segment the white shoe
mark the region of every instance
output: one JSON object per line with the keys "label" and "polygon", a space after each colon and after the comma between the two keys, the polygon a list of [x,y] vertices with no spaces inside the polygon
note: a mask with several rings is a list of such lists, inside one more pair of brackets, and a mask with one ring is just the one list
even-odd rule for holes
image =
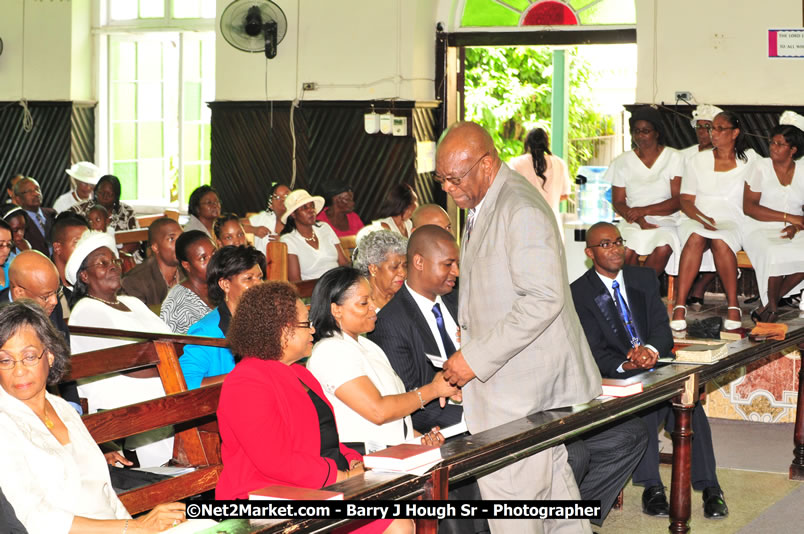
{"label": "white shoe", "polygon": [[670,320],[670,328],[675,331],[681,331],[686,330],[687,326],[686,315],[686,306],[679,305],[674,307],[672,311],[675,312],[676,309],[684,309],[684,319]]}
{"label": "white shoe", "polygon": [[[742,327],[742,322],[728,319],[725,319],[723,325],[725,330],[734,330],[738,329]],[[740,314],[741,319],[742,317],[742,313],[739,307],[728,306],[727,310],[737,310]]]}

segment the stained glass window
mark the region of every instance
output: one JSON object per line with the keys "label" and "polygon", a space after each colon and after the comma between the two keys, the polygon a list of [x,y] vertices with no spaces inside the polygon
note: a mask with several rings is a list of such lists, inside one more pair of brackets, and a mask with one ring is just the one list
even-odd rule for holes
{"label": "stained glass window", "polygon": [[636,17],[634,0],[465,0],[460,18],[461,27],[549,26],[570,25],[632,25],[636,23]]}

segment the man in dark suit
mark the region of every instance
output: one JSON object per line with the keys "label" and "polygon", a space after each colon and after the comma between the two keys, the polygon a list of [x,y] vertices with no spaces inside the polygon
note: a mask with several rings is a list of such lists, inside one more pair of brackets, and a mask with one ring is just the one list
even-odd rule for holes
{"label": "man in dark suit", "polygon": [[[597,364],[603,377],[612,378],[624,378],[653,369],[659,357],[671,356],[673,340],[666,311],[659,294],[659,286],[654,271],[650,269],[625,265],[624,243],[616,227],[609,223],[596,223],[587,232],[585,253],[595,265],[571,285],[574,304]],[[703,490],[704,515],[709,518],[722,518],[729,513],[717,480],[715,459],[708,420],[702,406],[698,402],[693,411],[692,473],[693,489]],[[634,484],[646,486],[642,496],[644,513],[656,516],[669,516],[669,508],[659,471],[658,426],[667,419],[664,426],[669,430],[673,428],[672,411],[668,402],[640,414],[650,430],[648,449],[633,474]]]}
{"label": "man in dark suit", "polygon": [[130,270],[122,279],[122,288],[126,294],[137,297],[153,310],[158,311],[169,290],[179,283],[179,264],[175,250],[176,241],[182,233],[182,227],[174,220],[163,216],[152,223],[148,229],[148,240],[152,255],[144,262]]}
{"label": "man in dark suit", "polygon": [[22,208],[26,218],[25,238],[34,250],[38,250],[47,256],[51,254],[49,239],[50,231],[57,212],[51,208],[41,208],[42,198],[40,186],[36,180],[26,176],[14,185],[14,202]]}
{"label": "man in dark suit", "polygon": [[[413,233],[408,244],[408,276],[406,282],[378,315],[374,331],[368,337],[383,349],[391,364],[409,391],[430,383],[437,370],[430,360],[443,361],[461,345],[457,335],[457,304],[458,250],[453,235],[436,225],[419,226]],[[596,524],[601,524],[646,448],[648,440],[646,427],[640,419],[628,419],[617,424],[605,427],[567,445],[570,464],[583,499],[601,500],[603,511],[599,520],[592,520]],[[449,403],[443,410],[437,401],[432,401],[411,416],[415,430],[427,432],[433,426],[447,427],[461,420],[463,408]],[[436,315],[442,316],[440,325]]]}

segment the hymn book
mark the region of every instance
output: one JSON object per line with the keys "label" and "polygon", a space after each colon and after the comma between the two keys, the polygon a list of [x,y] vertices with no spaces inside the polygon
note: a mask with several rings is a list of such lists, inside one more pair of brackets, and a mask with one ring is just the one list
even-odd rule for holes
{"label": "hymn book", "polygon": [[386,471],[399,472],[408,472],[429,464],[440,461],[442,458],[439,446],[434,445],[430,446],[424,445],[409,444],[405,443],[387,448],[364,456],[364,464],[366,468]]}
{"label": "hymn book", "polygon": [[643,390],[643,385],[640,376],[638,375],[624,379],[619,379],[603,378],[602,381],[603,396],[618,397],[623,397],[641,393]]}

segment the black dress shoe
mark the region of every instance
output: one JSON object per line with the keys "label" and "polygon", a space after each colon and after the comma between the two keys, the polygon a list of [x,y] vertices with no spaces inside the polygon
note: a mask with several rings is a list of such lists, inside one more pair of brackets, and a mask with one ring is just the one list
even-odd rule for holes
{"label": "black dress shoe", "polygon": [[658,485],[646,488],[643,492],[642,501],[643,513],[653,516],[662,517],[669,517],[669,505],[665,493],[664,486]]}
{"label": "black dress shoe", "polygon": [[703,490],[704,517],[711,519],[718,519],[725,518],[728,514],[728,508],[725,502],[722,491],[717,487],[710,487]]}

